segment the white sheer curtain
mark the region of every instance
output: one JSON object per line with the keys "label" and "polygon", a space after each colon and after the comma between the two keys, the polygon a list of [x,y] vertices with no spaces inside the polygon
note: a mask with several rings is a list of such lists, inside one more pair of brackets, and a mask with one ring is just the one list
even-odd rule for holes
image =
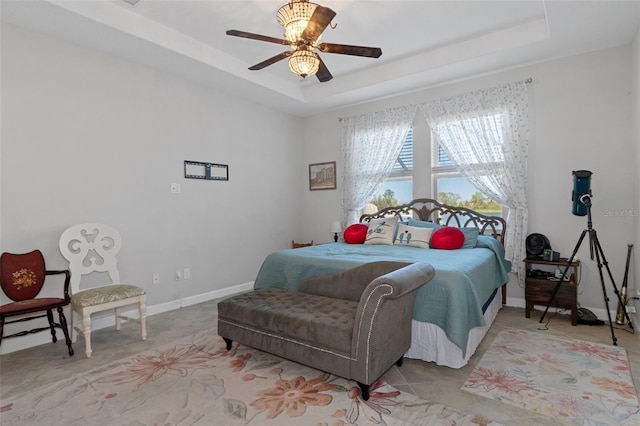
{"label": "white sheer curtain", "polygon": [[442,99],[431,101],[421,105],[434,136],[455,166],[480,192],[508,208],[506,237],[505,244],[506,258],[512,262],[512,270],[517,272],[520,284],[524,285],[525,270],[522,260],[526,257],[525,245],[528,217],[527,194],[527,164],[529,129],[527,83],[522,81]]}
{"label": "white sheer curtain", "polygon": [[373,196],[380,188],[389,175],[401,150],[408,131],[412,124],[417,108],[416,104],[353,117],[342,118],[342,127],[343,164],[344,168],[342,180],[343,195],[342,202],[344,224],[348,225],[357,222],[361,211]]}

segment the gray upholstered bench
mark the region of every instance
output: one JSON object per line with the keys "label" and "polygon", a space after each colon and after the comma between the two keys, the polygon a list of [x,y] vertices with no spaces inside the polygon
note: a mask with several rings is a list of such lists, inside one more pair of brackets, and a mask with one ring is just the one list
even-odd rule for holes
{"label": "gray upholstered bench", "polygon": [[301,283],[297,292],[274,288],[264,288],[231,297],[218,303],[218,334],[223,337],[229,350],[234,340],[255,348],[358,382],[364,399],[368,399],[368,388],[395,363],[401,364],[403,355],[410,348],[412,315],[416,292],[424,284],[431,280],[435,273],[433,267],[428,263],[372,262],[337,274],[309,279]]}

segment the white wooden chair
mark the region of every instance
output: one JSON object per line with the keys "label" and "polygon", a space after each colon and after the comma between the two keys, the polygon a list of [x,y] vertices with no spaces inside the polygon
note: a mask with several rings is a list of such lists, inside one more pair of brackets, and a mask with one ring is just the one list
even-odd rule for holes
{"label": "white wooden chair", "polygon": [[[120,284],[120,279],[116,257],[120,250],[122,243],[121,235],[113,228],[105,224],[88,223],[73,226],[64,231],[59,241],[59,247],[62,254],[70,263],[71,279],[71,342],[76,342],[79,329],[77,325],[79,314],[82,321],[82,330],[85,341],[85,352],[87,357],[91,357],[91,313],[115,309],[115,330],[120,330],[121,326],[120,319],[141,323],[141,330],[142,340],[146,340],[146,293],[142,288],[132,285]],[[95,272],[107,272],[112,284],[80,290],[81,277]],[[139,310],[139,318],[133,318],[121,315],[120,310],[124,305],[138,304]]]}

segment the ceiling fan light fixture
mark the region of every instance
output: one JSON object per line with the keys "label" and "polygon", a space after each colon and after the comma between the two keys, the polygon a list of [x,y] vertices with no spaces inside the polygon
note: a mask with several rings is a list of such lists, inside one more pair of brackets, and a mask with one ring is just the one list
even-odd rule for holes
{"label": "ceiling fan light fixture", "polygon": [[295,44],[300,40],[301,36],[318,5],[307,0],[293,0],[279,8],[277,15],[278,23],[285,29],[284,36],[290,43]]}
{"label": "ceiling fan light fixture", "polygon": [[292,49],[280,53],[250,67],[249,70],[254,71],[260,70],[287,58],[290,70],[295,74],[304,78],[314,74],[321,83],[330,81],[333,77],[323,61],[315,50],[329,53],[377,58],[382,54],[382,50],[379,48],[332,43],[318,43],[322,34],[328,27],[335,28],[331,23],[332,19],[336,16],[336,12],[331,9],[306,0],[291,0],[286,4],[280,7],[277,13],[277,21],[285,29],[285,38],[279,38],[237,30],[229,30],[225,33],[231,36],[240,37],[284,45],[288,45]]}
{"label": "ceiling fan light fixture", "polygon": [[295,50],[288,61],[290,70],[295,74],[304,78],[310,75],[315,75],[318,71],[320,64],[319,56],[315,52],[305,49]]}

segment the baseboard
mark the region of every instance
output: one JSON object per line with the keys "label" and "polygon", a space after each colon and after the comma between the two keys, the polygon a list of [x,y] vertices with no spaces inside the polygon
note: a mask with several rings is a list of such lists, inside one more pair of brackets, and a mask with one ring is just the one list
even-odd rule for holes
{"label": "baseboard", "polygon": [[[177,300],[147,307],[147,315],[150,316],[169,311],[209,301],[239,293],[253,289],[253,282],[250,282],[222,289],[196,295],[190,296]],[[134,309],[129,312],[136,317],[137,310]]]}
{"label": "baseboard", "polygon": [[[193,305],[217,299],[250,290],[254,287],[252,282],[242,284],[222,289],[196,295],[186,297],[178,300],[147,306],[147,317]],[[51,344],[51,336],[49,332],[44,331],[40,333],[15,338],[3,339],[0,349],[0,355],[6,354],[44,344]],[[114,327],[114,319],[113,315],[105,315],[103,316],[95,316],[92,321],[92,330],[97,330],[109,327]],[[120,314],[134,318],[139,318],[138,309],[133,304],[130,308]],[[64,336],[61,330],[57,329],[55,334],[58,338],[57,344],[65,345],[64,340]],[[70,312],[66,308],[65,313],[68,322],[70,323]],[[58,321],[56,313],[53,318]],[[78,340],[78,343],[82,340],[81,336]],[[78,346],[77,342],[74,346]]]}
{"label": "baseboard", "polygon": [[[588,309],[596,315],[599,320],[608,321],[607,311],[604,308],[584,307]],[[506,306],[522,308],[525,308],[525,300],[518,298],[511,298],[507,297],[507,301]],[[535,305],[535,306],[531,313],[531,318],[540,318],[546,306],[542,305]],[[561,313],[569,315],[571,314],[570,310],[560,308],[550,307],[547,314]],[[612,320],[615,321],[616,315],[616,310],[610,310]],[[610,301],[610,309],[614,308],[613,303]],[[631,318],[635,326],[636,321],[633,316]],[[617,302],[614,307],[617,311]],[[548,315],[544,318],[548,320]]]}

